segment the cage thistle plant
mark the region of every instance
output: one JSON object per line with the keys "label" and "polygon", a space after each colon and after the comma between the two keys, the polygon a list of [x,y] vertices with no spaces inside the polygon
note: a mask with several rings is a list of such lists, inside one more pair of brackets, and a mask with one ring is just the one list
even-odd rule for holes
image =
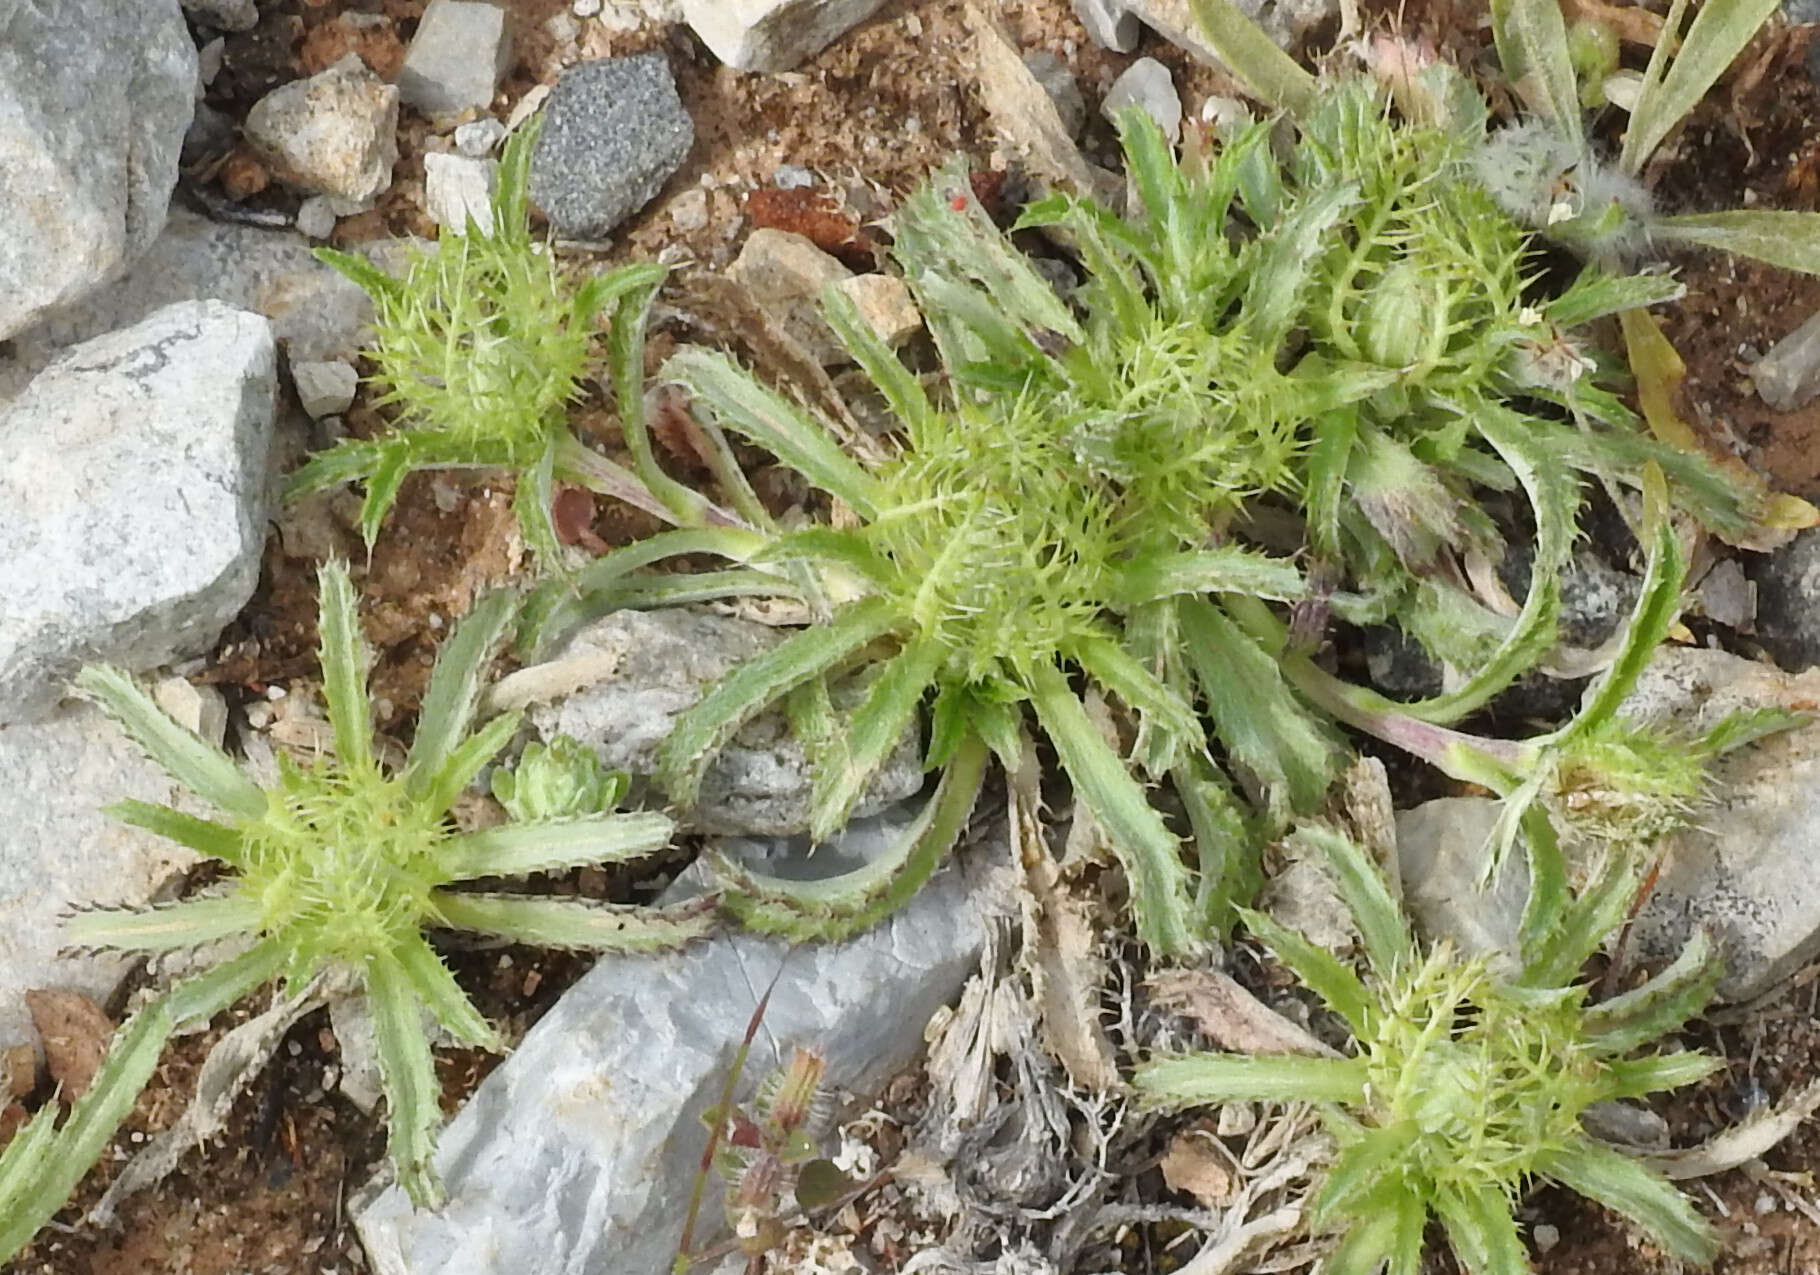
{"label": "cage thistle plant", "polygon": [[515,612],[515,596],[499,591],[479,601],[439,650],[410,750],[400,770],[387,771],[375,742],[355,593],[344,567],[332,562],[321,570],[321,664],[333,750],[302,763],[281,757],[276,783],[262,789],[219,749],[172,722],[124,672],[99,666],[83,670],[75,684],[181,785],[216,809],[211,819],[136,800],[111,807],[114,818],[185,845],[225,869],[222,887],[179,902],[132,909],[94,908],[69,917],[65,933],[71,946],[141,953],[221,947],[223,960],[165,993],[122,1028],[95,1082],[58,1128],[48,1106],[0,1157],[0,1256],[10,1256],[60,1207],[132,1106],[171,1031],[186,1022],[201,1021],[276,978],[294,995],[325,969],[351,977],[371,1006],[388,1114],[388,1153],[401,1184],[417,1205],[435,1204],[442,1193],[430,1161],[442,1111],[423,1011],[463,1044],[499,1050],[501,1039],[460,988],[426,937],[432,929],[460,930],[553,947],[631,952],[676,946],[706,934],[715,921],[712,899],[661,910],[459,888],[478,878],[506,878],[644,856],[668,843],[672,821],[658,813],[617,813],[574,797],[616,798],[619,789],[583,772],[581,784],[521,775],[515,794],[542,793],[541,816],[465,834],[454,829],[449,810],[475,777],[510,742],[520,722],[513,713],[473,723],[482,677]]}
{"label": "cage thistle plant", "polygon": [[1705,1265],[1718,1253],[1711,1228],[1665,1177],[1587,1134],[1580,1121],[1588,1106],[1694,1083],[1719,1068],[1718,1059],[1684,1050],[1637,1054],[1699,1012],[1718,982],[1719,966],[1709,940],[1698,934],[1676,961],[1653,979],[1611,1000],[1589,1006],[1579,967],[1623,918],[1637,890],[1635,877],[1617,856],[1577,899],[1568,892],[1564,862],[1543,821],[1530,842],[1532,892],[1522,921],[1522,967],[1507,979],[1440,943],[1425,950],[1415,941],[1381,872],[1356,844],[1318,825],[1297,833],[1323,852],[1361,935],[1366,975],[1262,914],[1245,912],[1246,926],[1346,1023],[1357,1043],[1349,1058],[1267,1057],[1204,1053],[1157,1057],[1139,1067],[1133,1082],[1144,1099],[1165,1107],[1192,1107],[1242,1100],[1315,1102],[1337,1148],[1312,1202],[1312,1223],[1336,1233],[1337,1244],[1321,1268],[1332,1275],[1417,1275],[1429,1218],[1439,1220],[1457,1259],[1473,1275],[1518,1275],[1531,1269],[1512,1210],[1532,1181],[1551,1180],[1624,1215],[1677,1259]]}

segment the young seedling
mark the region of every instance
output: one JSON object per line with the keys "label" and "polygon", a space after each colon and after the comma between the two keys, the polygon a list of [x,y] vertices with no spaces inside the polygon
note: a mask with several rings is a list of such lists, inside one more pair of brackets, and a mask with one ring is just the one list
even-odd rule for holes
{"label": "young seedling", "polygon": [[187,846],[225,869],[223,888],[193,899],[144,908],[89,910],[70,917],[65,934],[74,946],[149,954],[226,943],[232,956],[162,995],[123,1027],[93,1085],[58,1129],[48,1107],[0,1158],[0,1261],[12,1256],[63,1203],[131,1108],[174,1028],[204,1020],[276,978],[293,996],[323,969],[351,976],[370,1002],[388,1110],[388,1151],[399,1181],[418,1206],[434,1206],[442,1195],[430,1158],[441,1112],[424,1011],[463,1044],[499,1050],[502,1041],[461,990],[425,936],[430,929],[456,929],[548,946],[629,952],[677,946],[705,934],[714,922],[712,899],[665,911],[457,888],[476,878],[512,877],[643,856],[667,843],[673,824],[661,814],[566,813],[464,834],[453,828],[448,812],[476,775],[512,738],[519,720],[509,713],[474,729],[475,706],[485,670],[514,614],[514,598],[501,592],[482,599],[444,642],[432,674],[404,767],[388,774],[375,744],[366,680],[369,655],[357,621],[355,590],[343,566],[330,562],[321,572],[321,663],[333,751],[304,764],[281,757],[276,784],[262,789],[219,749],[174,724],[123,671],[93,666],[77,676],[77,689],[102,707],[151,758],[218,813],[212,819],[130,799],[110,808],[115,818]]}
{"label": "young seedling", "polygon": [[[741,520],[663,474],[652,460],[644,418],[642,334],[649,308],[666,271],[660,265],[635,264],[594,276],[576,288],[566,282],[548,245],[532,238],[525,181],[540,122],[534,119],[515,131],[503,150],[489,232],[471,221],[465,229],[447,228],[432,249],[411,248],[405,270],[397,278],[355,254],[320,248],[316,255],[368,291],[375,305],[374,382],[384,390],[378,403],[395,408],[400,429],[373,439],[349,439],[311,458],[289,481],[293,496],[355,479],[366,483],[360,528],[370,547],[408,474],[426,468],[498,468],[517,476],[515,510],[522,532],[546,568],[562,561],[550,508],[556,479],[576,483],[676,524],[736,523]],[[637,472],[630,471],[583,445],[568,428],[567,414],[596,365],[596,323],[612,314],[611,375],[622,429]],[[722,465],[719,476],[745,495],[736,467]]]}
{"label": "young seedling", "polygon": [[1338,1232],[1338,1243],[1321,1268],[1330,1275],[1418,1275],[1428,1219],[1437,1217],[1460,1264],[1473,1275],[1518,1275],[1531,1269],[1512,1210],[1534,1180],[1554,1181],[1629,1218],[1670,1255],[1704,1265],[1718,1253],[1713,1230],[1665,1178],[1586,1133],[1580,1118],[1593,1103],[1634,1097],[1695,1082],[1721,1066],[1714,1057],[1682,1051],[1632,1056],[1700,1011],[1721,974],[1709,941],[1700,933],[1672,965],[1642,986],[1602,1004],[1587,1005],[1588,988],[1576,981],[1582,963],[1623,918],[1637,885],[1628,867],[1614,867],[1576,900],[1566,892],[1565,865],[1544,823],[1529,844],[1534,885],[1522,923],[1523,969],[1507,982],[1441,944],[1425,952],[1412,937],[1377,866],[1356,845],[1330,830],[1309,827],[1297,834],[1324,853],[1359,929],[1368,970],[1364,977],[1325,950],[1260,914],[1245,913],[1246,925],[1346,1023],[1358,1043],[1353,1056],[1341,1059],[1194,1054],[1155,1059],[1137,1069],[1134,1084],[1144,1098],[1170,1108],[1244,1100],[1316,1103],[1338,1147],[1313,1201],[1311,1222]]}

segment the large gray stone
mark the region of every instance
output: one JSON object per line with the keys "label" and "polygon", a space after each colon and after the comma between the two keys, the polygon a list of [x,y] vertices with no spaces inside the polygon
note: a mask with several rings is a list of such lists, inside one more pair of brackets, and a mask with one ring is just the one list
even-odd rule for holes
{"label": "large gray stone", "polygon": [[0,723],[45,713],[61,696],[64,682],[84,661],[102,659],[140,670],[205,651],[251,595],[257,576],[267,513],[267,464],[275,406],[275,346],[268,321],[217,302],[186,302],[161,310],[134,327],[74,347],[41,373],[0,418],[0,562],[6,564],[0,596]]}
{"label": "large gray stone", "polygon": [[101,807],[124,798],[170,803],[177,795],[172,782],[94,707],[72,704],[42,723],[0,725],[0,1049],[36,1039],[22,996],[35,988],[77,989],[105,1003],[132,960],[116,954],[62,954],[61,915],[77,906],[139,904],[151,901],[165,882],[196,858],[174,843],[106,818]]}
{"label": "large gray stone", "polygon": [[[1743,1000],[1761,993],[1820,952],[1820,862],[1813,850],[1820,841],[1820,725],[1812,725],[1771,737],[1722,759],[1712,770],[1712,802],[1698,810],[1690,826],[1663,841],[1663,868],[1632,929],[1627,962],[1657,965],[1676,956],[1698,925],[1713,929],[1729,967],[1719,993],[1722,999]],[[1820,699],[1820,671],[1796,675],[1717,651],[1667,647],[1655,658],[1624,710],[1635,719],[1702,730],[1735,710],[1775,707],[1811,709]]]}
{"label": "large gray stone", "polygon": [[[449,1190],[447,1206],[416,1214],[394,1186],[356,1218],[370,1261],[379,1275],[652,1275],[670,1269],[706,1136],[700,1115],[718,1099],[755,1006],[781,968],[739,1090],[746,1095],[801,1044],[827,1060],[825,1094],[866,1100],[919,1054],[928,1018],[954,998],[977,965],[987,929],[1007,908],[998,871],[971,857],[940,872],[896,917],[845,943],[795,945],[734,933],[668,955],[604,957],[527,1036],[442,1133],[436,1163]],[[716,1190],[707,1201],[696,1238],[710,1243],[721,1217]],[[902,824],[883,820],[858,836],[878,844]]]}
{"label": "large gray stone", "polygon": [[67,347],[136,323],[162,307],[182,301],[213,299],[266,316],[293,362],[352,359],[362,346],[362,329],[372,319],[371,301],[359,287],[311,255],[309,245],[291,233],[216,222],[177,208],[155,243],[120,281],[85,301],[44,313],[35,327],[13,339],[10,350],[0,355],[0,407],[23,390],[28,381]]}
{"label": "large gray stone", "polygon": [[197,72],[196,54],[176,0],[15,0],[0,6],[0,339],[27,328],[45,308],[79,299],[118,276],[155,239],[164,224],[184,136],[191,120]]}
{"label": "large gray stone", "polygon": [[498,83],[511,63],[511,38],[505,10],[493,4],[470,0],[432,0],[419,23],[397,80],[403,102],[430,117],[455,115],[468,110],[484,111],[490,106]]}
{"label": "large gray stone", "polygon": [[329,197],[338,213],[348,215],[369,206],[390,184],[398,153],[396,134],[400,90],[375,76],[356,53],[350,53],[332,66],[309,78],[284,84],[263,97],[249,111],[243,128],[247,140],[269,163],[278,179],[304,192]]}
{"label": "large gray stone", "polygon": [[727,65],[746,71],[778,72],[789,69],[816,53],[878,10],[885,0],[681,0],[684,19],[713,54]]}
{"label": "large gray stone", "polygon": [[1465,956],[1486,958],[1499,975],[1514,975],[1521,967],[1520,925],[1529,894],[1529,870],[1522,844],[1511,847],[1490,883],[1484,879],[1493,836],[1503,805],[1491,798],[1459,797],[1431,800],[1396,815],[1398,865],[1404,904],[1424,938],[1432,942],[1447,940]]}
{"label": "large gray stone", "polygon": [[[656,771],[658,749],[671,732],[676,718],[736,665],[774,646],[789,633],[754,622],[680,608],[649,612],[619,611],[593,623],[572,637],[547,663],[522,670],[501,681],[491,693],[495,708],[528,708],[531,722],[542,738],[565,734],[591,745],[606,766],[646,779]],[[778,713],[766,713],[745,726],[707,769],[697,807],[678,816],[696,830],[732,835],[794,836],[808,827],[811,778],[803,750]],[[914,794],[924,784],[915,731],[908,731],[856,809],[862,816]],[[833,694],[838,705],[844,699],[838,686]]]}
{"label": "large gray stone", "polygon": [[660,52],[584,62],[564,72],[548,98],[543,128],[532,157],[528,181],[530,197],[544,210],[557,234],[574,239],[603,240],[618,224],[654,198],[685,157],[694,139],[693,123],[680,101],[668,63]]}

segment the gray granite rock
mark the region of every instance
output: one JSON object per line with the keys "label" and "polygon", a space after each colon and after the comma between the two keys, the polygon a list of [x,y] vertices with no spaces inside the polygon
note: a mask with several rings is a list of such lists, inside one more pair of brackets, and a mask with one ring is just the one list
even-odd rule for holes
{"label": "gray granite rock", "polygon": [[1820,663],[1820,527],[1798,532],[1788,543],[1768,554],[1748,556],[1744,565],[1746,574],[1756,586],[1755,636],[1783,667],[1798,672]]}
{"label": "gray granite rock", "polygon": [[[672,954],[603,957],[529,1034],[442,1133],[436,1161],[450,1196],[437,1212],[414,1212],[395,1186],[356,1217],[370,1262],[379,1275],[658,1275],[674,1257],[706,1134],[700,1116],[719,1096],[756,1004],[782,968],[738,1091],[747,1095],[799,1045],[819,1051],[828,1065],[825,1091],[846,1109],[852,1096],[865,1102],[920,1053],[924,1026],[976,969],[987,928],[1010,910],[1001,872],[971,856],[941,872],[895,917],[846,943],[795,946],[750,935],[727,934]],[[901,815],[854,829],[872,854],[904,823]],[[715,1189],[703,1209],[698,1243],[719,1239],[721,1211]]]}
{"label": "gray granite rock", "polygon": [[491,105],[496,87],[511,63],[511,35],[505,10],[493,4],[467,0],[432,0],[422,17],[397,80],[403,102],[429,117],[457,115],[466,110],[485,110]]}
{"label": "gray granite rock", "polygon": [[712,53],[725,64],[744,71],[775,72],[789,70],[874,14],[885,0],[682,0],[683,18]]}
{"label": "gray granite rock", "polygon": [[164,224],[192,111],[197,73],[196,53],[177,5],[170,0],[28,0],[0,7],[0,339],[26,329],[49,307],[74,302],[119,276],[154,239]]}
{"label": "gray granite rock", "polygon": [[135,326],[72,348],[36,378],[0,420],[0,561],[6,564],[0,603],[0,722],[25,720],[47,712],[61,696],[64,680],[87,660],[103,659],[139,670],[205,651],[250,596],[257,577],[267,513],[267,464],[275,405],[275,346],[268,321],[217,302],[186,302],[161,310]]}
{"label": "gray granite rock", "polygon": [[1432,800],[1396,815],[1397,854],[1404,904],[1424,938],[1431,942],[1447,939],[1465,956],[1489,958],[1496,973],[1512,975],[1521,967],[1520,925],[1529,894],[1529,867],[1520,844],[1512,849],[1489,884],[1483,880],[1491,840],[1503,805],[1491,798],[1462,797]]}
{"label": "gray granite rock", "polygon": [[313,420],[346,412],[352,402],[358,386],[358,375],[354,366],[344,360],[306,361],[293,360],[290,364],[293,384],[304,412]]}
{"label": "gray granite rock", "polygon": [[471,221],[484,235],[492,235],[494,225],[492,200],[498,165],[496,160],[475,158],[460,154],[424,153],[423,158],[425,173],[425,212],[446,231],[465,234]]}
{"label": "gray granite rock", "polygon": [[398,153],[396,136],[399,90],[375,76],[356,53],[351,53],[332,66],[311,77],[285,84],[264,96],[249,111],[243,129],[247,142],[265,158],[277,179],[307,194],[328,196],[344,216],[369,206],[390,184]]}
{"label": "gray granite rock", "polygon": [[[494,708],[528,708],[531,723],[543,738],[565,733],[592,746],[606,766],[646,779],[655,771],[658,748],[670,733],[675,717],[737,664],[775,645],[789,633],[752,622],[683,608],[645,612],[620,610],[577,632],[549,661],[503,678],[489,694]],[[734,835],[792,836],[807,830],[811,778],[803,751],[778,714],[764,714],[743,728],[707,771],[697,807],[679,817],[697,830]],[[861,802],[857,813],[867,814],[918,792],[924,780],[914,731],[909,731]]]}
{"label": "gray granite rock", "polygon": [[1760,359],[1750,367],[1749,374],[1760,396],[1769,407],[1780,412],[1793,411],[1805,405],[1820,394],[1820,313],[1816,313],[1781,339]]}
{"label": "gray granite rock", "polygon": [[193,863],[195,856],[175,843],[114,822],[100,813],[104,805],[126,798],[169,803],[178,794],[164,772],[147,760],[98,709],[73,703],[42,722],[0,724],[0,1049],[36,1039],[22,994],[36,988],[68,988],[105,1002],[132,961],[117,954],[61,955],[60,915],[77,905],[146,903],[172,876]]}
{"label": "gray granite rock", "polygon": [[694,139],[693,125],[679,98],[668,63],[659,52],[584,62],[564,72],[547,100],[544,124],[529,166],[529,192],[560,236],[599,241],[656,195],[686,155]]}
{"label": "gray granite rock", "polygon": [[[1692,825],[1663,841],[1663,869],[1635,921],[1626,953],[1628,963],[1658,965],[1677,954],[1699,924],[1713,929],[1729,966],[1719,994],[1726,1000],[1751,999],[1820,953],[1820,861],[1813,852],[1820,839],[1820,724],[1771,737],[1722,759],[1713,769],[1712,802],[1699,810]],[[1650,666],[1623,711],[1638,719],[1704,729],[1732,711],[1776,706],[1809,708],[1820,699],[1820,671],[1794,675],[1718,651],[1665,647]]]}
{"label": "gray granite rock", "polygon": [[157,240],[125,277],[88,300],[45,313],[35,328],[14,338],[0,358],[0,407],[23,390],[29,379],[70,346],[135,323],[164,306],[187,300],[213,299],[266,316],[293,361],[352,359],[361,348],[361,329],[372,320],[372,303],[358,286],[312,257],[308,243],[290,233],[215,222],[178,208]]}

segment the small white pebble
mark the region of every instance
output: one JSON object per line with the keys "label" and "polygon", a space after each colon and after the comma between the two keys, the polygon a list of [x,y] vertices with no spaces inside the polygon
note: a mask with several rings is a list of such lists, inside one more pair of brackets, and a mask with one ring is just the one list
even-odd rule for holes
{"label": "small white pebble", "polygon": [[264,696],[269,701],[274,702],[287,698],[288,692],[286,687],[274,683],[267,686],[264,692]]}
{"label": "small white pebble", "polygon": [[506,132],[504,125],[495,118],[485,117],[461,125],[454,130],[453,139],[457,150],[463,155],[472,158],[484,158],[490,154]]}
{"label": "small white pebble", "polygon": [[287,1043],[287,1051],[290,1057],[294,1058],[300,1056],[302,1052],[302,1044],[298,1041],[292,1040]]}
{"label": "small white pebble", "polygon": [[394,714],[395,706],[387,697],[379,697],[374,700],[373,707],[377,716],[382,719],[390,718]]}
{"label": "small white pebble", "polygon": [[139,1144],[146,1141],[146,1136],[143,1132],[137,1131],[133,1131],[129,1136],[129,1140],[135,1144]]}
{"label": "small white pebble", "polygon": [[1560,1234],[1558,1228],[1550,1224],[1539,1224],[1532,1229],[1531,1236],[1539,1253],[1546,1254],[1559,1244]]}
{"label": "small white pebble", "polygon": [[426,624],[433,631],[440,631],[443,627],[444,621],[438,612],[431,611],[426,617]]}
{"label": "small white pebble", "polygon": [[513,964],[513,960],[510,954],[501,954],[498,960],[498,968],[503,969],[511,968]]}
{"label": "small white pebble", "polygon": [[247,723],[249,727],[255,730],[264,730],[270,726],[275,717],[275,713],[269,704],[262,701],[257,701],[247,706],[245,713]]}
{"label": "small white pebble", "polygon": [[1775,1212],[1778,1207],[1778,1200],[1772,1193],[1765,1191],[1757,1196],[1754,1203],[1755,1212],[1760,1215],[1765,1215]]}
{"label": "small white pebble", "polygon": [[314,196],[303,201],[296,214],[295,223],[298,231],[312,239],[326,239],[333,233],[337,219],[331,200],[326,196]]}
{"label": "small white pebble", "polygon": [[596,16],[602,9],[602,0],[574,0],[570,10],[578,18],[588,18]]}

